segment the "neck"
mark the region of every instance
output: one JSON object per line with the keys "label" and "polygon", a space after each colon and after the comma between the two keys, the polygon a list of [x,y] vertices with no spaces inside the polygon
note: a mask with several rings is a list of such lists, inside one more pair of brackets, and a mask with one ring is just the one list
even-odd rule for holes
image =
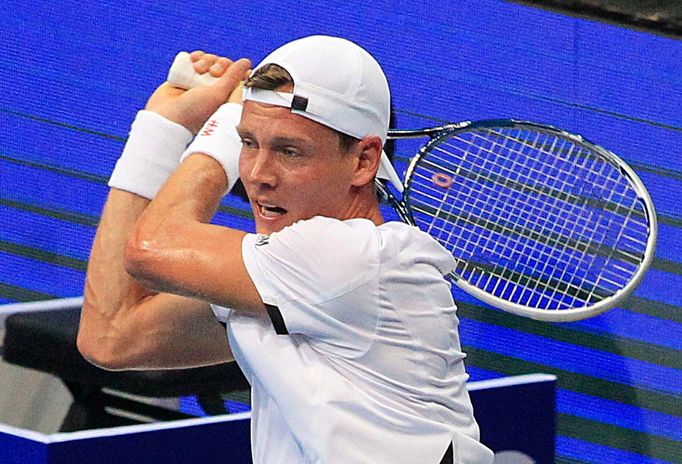
{"label": "neck", "polygon": [[376,196],[373,183],[369,185],[363,186],[352,192],[352,199],[345,215],[346,219],[359,218],[369,219],[377,225],[383,224],[384,220],[379,207],[379,202]]}

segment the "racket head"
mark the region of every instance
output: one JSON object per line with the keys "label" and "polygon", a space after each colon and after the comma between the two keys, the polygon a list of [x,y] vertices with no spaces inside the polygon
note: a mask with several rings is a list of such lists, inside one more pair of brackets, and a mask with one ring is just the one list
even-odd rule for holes
{"label": "racket head", "polygon": [[456,265],[450,276],[458,286],[473,296],[498,308],[523,316],[545,321],[564,322],[592,317],[614,306],[636,288],[653,259],[657,233],[655,210],[648,192],[635,172],[615,154],[578,136],[550,126],[515,120],[490,120],[442,127],[411,161],[406,172],[404,200],[409,222],[428,232],[454,256]]}

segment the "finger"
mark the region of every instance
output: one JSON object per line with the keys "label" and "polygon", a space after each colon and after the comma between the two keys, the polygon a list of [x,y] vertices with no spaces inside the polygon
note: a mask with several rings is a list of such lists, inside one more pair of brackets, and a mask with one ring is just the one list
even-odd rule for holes
{"label": "finger", "polygon": [[232,63],[232,61],[224,57],[220,57],[209,69],[211,76],[216,77],[220,77],[225,71]]}
{"label": "finger", "polygon": [[237,103],[242,104],[243,102],[243,95],[244,81],[240,81],[239,83],[231,93],[227,101],[230,103]]}
{"label": "finger", "polygon": [[225,68],[229,67],[233,62],[232,60],[226,57],[221,57],[218,59],[218,63],[221,63],[224,67]]}
{"label": "finger", "polygon": [[204,56],[204,52],[200,50],[196,50],[190,53],[190,57],[192,62],[197,61],[203,54]]}
{"label": "finger", "polygon": [[194,72],[202,74],[208,71],[210,64],[201,56],[198,60],[193,63]]}
{"label": "finger", "polygon": [[198,61],[194,63],[194,68],[196,72],[200,73],[204,73],[208,72],[213,65],[217,62],[219,58],[217,55],[207,53],[202,55]]}
{"label": "finger", "polygon": [[217,62],[210,66],[209,71],[210,75],[214,77],[220,77],[225,69],[220,63]]}
{"label": "finger", "polygon": [[239,84],[252,66],[250,60],[242,58],[232,64],[216,82],[214,85],[220,87],[225,90],[227,96],[239,85]]}
{"label": "finger", "polygon": [[207,53],[203,55],[202,58],[204,60],[211,65],[215,63],[218,60],[219,56],[209,53]]}

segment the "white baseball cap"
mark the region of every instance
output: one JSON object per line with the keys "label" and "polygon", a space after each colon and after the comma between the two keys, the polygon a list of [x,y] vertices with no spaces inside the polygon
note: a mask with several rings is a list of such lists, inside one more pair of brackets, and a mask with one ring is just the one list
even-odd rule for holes
{"label": "white baseball cap", "polygon": [[[346,39],[317,35],[296,40],[282,46],[271,53],[254,68],[254,72],[268,64],[275,64],[285,69],[293,78],[294,88],[292,93],[245,87],[243,99],[289,108],[291,112],[315,121],[340,132],[359,139],[372,135],[379,136],[385,144],[390,118],[390,92],[386,78],[378,62],[366,51],[356,44]],[[381,162],[376,176],[391,182],[395,188],[402,192],[403,186],[386,153],[382,152]]]}

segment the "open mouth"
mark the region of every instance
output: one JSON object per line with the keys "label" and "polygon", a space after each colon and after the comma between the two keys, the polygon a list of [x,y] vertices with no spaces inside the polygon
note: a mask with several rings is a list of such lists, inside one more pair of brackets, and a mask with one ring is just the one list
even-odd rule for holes
{"label": "open mouth", "polygon": [[262,216],[268,218],[273,218],[278,217],[286,213],[287,210],[278,206],[271,204],[256,202],[259,211]]}

